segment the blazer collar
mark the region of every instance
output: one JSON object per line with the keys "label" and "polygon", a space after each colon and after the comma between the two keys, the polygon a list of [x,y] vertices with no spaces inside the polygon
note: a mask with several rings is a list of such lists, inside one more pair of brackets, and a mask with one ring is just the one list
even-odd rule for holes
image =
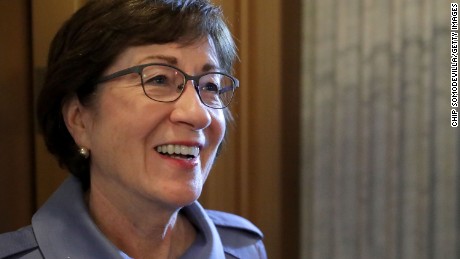
{"label": "blazer collar", "polygon": [[[122,258],[119,249],[112,244],[97,227],[91,218],[84,200],[84,195],[79,181],[75,177],[70,176],[35,214],[32,218],[32,225],[39,246],[44,258],[61,258],[65,259],[88,258]],[[204,243],[195,242],[184,254],[183,258],[225,258],[222,243],[215,225],[198,202],[195,202],[183,209],[184,213],[187,217],[195,226],[198,230],[200,236],[204,238]]]}

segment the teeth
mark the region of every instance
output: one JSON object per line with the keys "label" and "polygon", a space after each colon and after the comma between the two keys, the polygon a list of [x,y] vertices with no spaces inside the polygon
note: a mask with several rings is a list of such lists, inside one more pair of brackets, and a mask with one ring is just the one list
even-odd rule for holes
{"label": "teeth", "polygon": [[175,145],[170,144],[166,145],[163,145],[156,147],[157,152],[165,154],[174,155],[172,154],[181,155],[189,155],[195,157],[199,156],[199,148],[195,146]]}

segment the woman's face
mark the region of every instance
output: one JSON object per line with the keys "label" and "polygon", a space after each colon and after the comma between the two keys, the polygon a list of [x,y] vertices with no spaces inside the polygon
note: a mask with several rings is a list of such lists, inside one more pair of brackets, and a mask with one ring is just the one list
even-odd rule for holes
{"label": "woman's face", "polygon": [[[82,127],[81,134],[72,134],[78,145],[91,149],[91,187],[110,194],[116,191],[123,195],[124,199],[139,198],[157,202],[164,206],[182,207],[194,201],[199,197],[204,183],[209,173],[216,155],[217,148],[223,139],[226,125],[223,110],[209,108],[202,104],[191,81],[188,82],[182,95],[176,102],[164,103],[151,100],[144,93],[140,83],[135,85],[126,84],[126,77],[120,77],[100,85],[94,103],[89,106],[79,106]],[[206,72],[211,68],[220,66],[214,48],[209,40],[205,39],[189,46],[184,46],[175,43],[132,47],[123,52],[104,74],[110,74],[129,67],[149,63],[162,63],[176,66],[188,74],[197,75]],[[161,153],[156,150],[164,148],[199,149],[198,156],[191,158]]]}

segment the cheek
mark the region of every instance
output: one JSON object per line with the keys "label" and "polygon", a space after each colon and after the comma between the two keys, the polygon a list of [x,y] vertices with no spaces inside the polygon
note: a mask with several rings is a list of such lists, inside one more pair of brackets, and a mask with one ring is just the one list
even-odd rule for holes
{"label": "cheek", "polygon": [[213,121],[211,125],[208,129],[208,135],[207,137],[209,146],[208,152],[209,153],[205,156],[207,160],[203,161],[203,171],[207,175],[210,171],[214,163],[215,158],[219,155],[222,143],[224,139],[226,130],[226,123],[225,118],[221,110],[217,110],[217,112],[213,112],[212,117],[213,115]]}
{"label": "cheek", "polygon": [[216,150],[219,145],[220,145],[224,138],[226,130],[226,122],[223,110],[215,110],[212,115],[213,117],[214,122],[213,120],[214,127],[213,131],[217,140]]}
{"label": "cheek", "polygon": [[114,98],[113,95],[107,94],[100,102],[96,113],[94,114],[91,132],[92,142],[99,145],[100,149],[122,150],[128,148],[146,137],[158,122],[158,118],[151,116],[159,114],[151,114],[149,107],[144,107],[141,102],[135,102],[130,100],[135,98]]}

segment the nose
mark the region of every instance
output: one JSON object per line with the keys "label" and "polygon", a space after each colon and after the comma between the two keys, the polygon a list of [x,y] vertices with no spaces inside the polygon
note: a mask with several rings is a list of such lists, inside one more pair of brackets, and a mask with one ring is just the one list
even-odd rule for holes
{"label": "nose", "polygon": [[209,126],[211,122],[211,115],[209,111],[209,108],[202,103],[198,94],[195,88],[193,80],[189,80],[185,85],[185,88],[182,93],[179,99],[174,102],[174,109],[171,115],[171,120],[175,122],[189,125],[192,129],[196,130],[203,129]]}

